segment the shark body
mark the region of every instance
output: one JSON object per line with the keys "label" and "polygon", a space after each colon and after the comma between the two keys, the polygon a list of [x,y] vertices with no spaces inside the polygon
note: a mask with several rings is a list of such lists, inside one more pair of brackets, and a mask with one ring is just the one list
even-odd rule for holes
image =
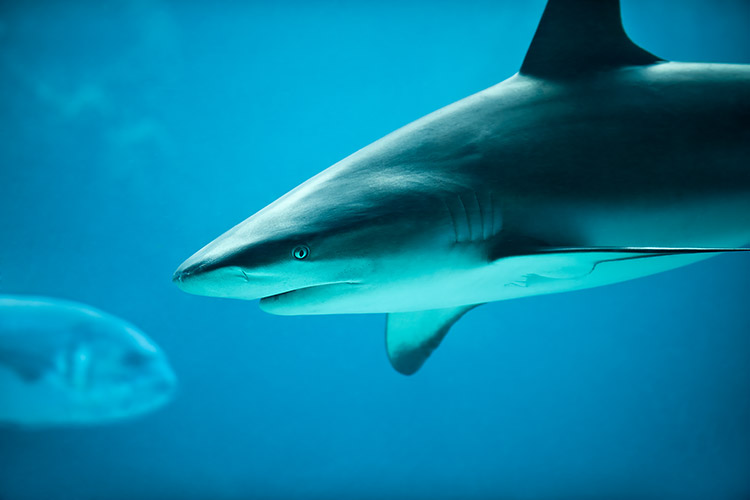
{"label": "shark body", "polygon": [[415,373],[451,327],[469,309],[486,302],[607,285],[679,267],[722,251],[740,251],[750,240],[750,65],[666,62],[635,45],[622,30],[618,0],[550,0],[519,73],[503,82],[424,117],[366,147],[310,179],[206,246],[181,265],[173,279],[184,291],[205,295],[260,300],[264,311],[281,314],[388,313],[386,345],[392,365],[403,374]]}

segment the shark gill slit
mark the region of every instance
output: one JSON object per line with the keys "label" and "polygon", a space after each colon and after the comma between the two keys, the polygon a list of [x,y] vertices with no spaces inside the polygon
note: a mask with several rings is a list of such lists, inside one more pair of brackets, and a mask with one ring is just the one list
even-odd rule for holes
{"label": "shark gill slit", "polygon": [[488,191],[480,191],[475,193],[477,194],[483,223],[482,224],[482,240],[486,241],[492,238],[496,234],[495,229],[495,221],[494,212],[495,210],[492,192]]}
{"label": "shark gill slit", "polygon": [[457,222],[449,203],[445,199],[441,199],[447,210],[451,221],[454,232],[455,239],[455,243],[458,243],[459,239],[459,235],[458,231]]}
{"label": "shark gill slit", "polygon": [[490,193],[492,216],[492,236],[494,237],[502,231],[503,227],[503,221],[502,206],[500,203],[496,204],[495,199],[493,193]]}
{"label": "shark gill slit", "polygon": [[460,194],[458,194],[458,199],[464,212],[466,220],[468,235],[468,242],[473,241],[473,237],[472,232],[470,215],[466,205],[463,200]]}
{"label": "shark gill slit", "polygon": [[477,192],[473,190],[474,197],[476,201],[478,207],[480,222],[480,235],[479,239],[482,241],[486,240],[486,231],[485,216],[485,212],[483,209],[481,201]]}
{"label": "shark gill slit", "polygon": [[489,194],[489,206],[490,228],[490,235],[493,236],[496,234],[495,229],[495,214],[494,197],[491,191],[487,194]]}
{"label": "shark gill slit", "polygon": [[471,235],[472,233],[471,242],[477,242],[482,241],[484,231],[483,226],[482,213],[479,199],[475,190],[471,192],[467,193],[467,199],[465,200],[467,211],[469,215],[469,221],[471,228]]}

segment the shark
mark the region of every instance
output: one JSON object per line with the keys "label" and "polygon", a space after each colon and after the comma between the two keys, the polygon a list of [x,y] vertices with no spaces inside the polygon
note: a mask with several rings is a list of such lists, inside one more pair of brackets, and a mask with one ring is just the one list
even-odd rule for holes
{"label": "shark", "polygon": [[141,331],[126,321],[84,304],[50,297],[19,295],[0,295],[0,425],[26,429],[38,429],[96,425],[115,422],[146,414],[163,406],[174,397],[177,379],[163,351]]}
{"label": "shark", "polygon": [[434,112],[374,142],[314,176],[206,245],[183,263],[172,276],[178,287],[192,294],[260,301],[261,310],[279,315],[386,313],[386,350],[391,364],[400,374],[413,375],[438,346],[454,323],[471,309],[490,302],[608,285],[681,267],[722,252],[747,252],[750,230],[750,65],[669,62],[635,44],[623,29],[619,0],[549,0],[519,71],[502,82]]}

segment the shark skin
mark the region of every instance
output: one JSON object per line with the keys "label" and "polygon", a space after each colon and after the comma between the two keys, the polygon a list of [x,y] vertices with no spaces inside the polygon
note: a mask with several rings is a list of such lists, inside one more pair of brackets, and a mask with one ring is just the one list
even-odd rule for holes
{"label": "shark skin", "polygon": [[182,290],[195,294],[260,301],[261,309],[276,314],[388,313],[386,346],[392,365],[403,374],[415,373],[455,322],[469,309],[487,302],[601,286],[677,268],[723,251],[745,251],[750,235],[750,65],[666,62],[635,45],[622,30],[618,0],[550,0],[520,71],[503,82],[432,113],[380,139],[318,174],[202,248],[179,267],[172,278]]}

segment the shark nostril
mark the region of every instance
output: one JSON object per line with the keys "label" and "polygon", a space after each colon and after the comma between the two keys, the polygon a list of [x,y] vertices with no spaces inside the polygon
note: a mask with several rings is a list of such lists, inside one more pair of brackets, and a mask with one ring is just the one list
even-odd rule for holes
{"label": "shark nostril", "polygon": [[205,270],[206,265],[202,263],[198,263],[187,266],[183,265],[178,268],[173,274],[172,281],[176,283],[181,283],[190,277],[200,272]]}
{"label": "shark nostril", "polygon": [[172,281],[176,283],[181,283],[187,278],[194,274],[195,270],[194,268],[189,268],[185,269],[179,269],[173,274]]}
{"label": "shark nostril", "polygon": [[185,269],[180,268],[173,273],[172,281],[176,283],[182,283],[184,279],[190,277],[194,273],[194,269],[189,268]]}

